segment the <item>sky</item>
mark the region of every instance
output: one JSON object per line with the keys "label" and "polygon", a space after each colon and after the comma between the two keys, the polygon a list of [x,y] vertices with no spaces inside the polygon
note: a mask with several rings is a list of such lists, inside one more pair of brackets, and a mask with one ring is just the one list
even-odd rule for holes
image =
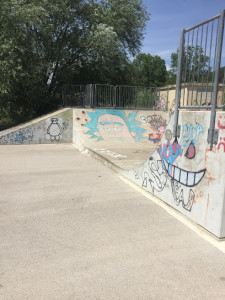
{"label": "sky", "polygon": [[[171,60],[170,57],[172,52],[176,52],[179,44],[180,35],[182,28],[186,29],[198,24],[219,14],[222,9],[225,9],[225,0],[154,0],[142,0],[148,11],[151,15],[146,27],[146,32],[144,36],[143,45],[141,49],[141,53],[149,53],[152,55],[158,55],[165,60],[168,68],[171,64]],[[225,55],[225,45],[224,48],[223,55]],[[223,61],[225,60],[224,56]]]}

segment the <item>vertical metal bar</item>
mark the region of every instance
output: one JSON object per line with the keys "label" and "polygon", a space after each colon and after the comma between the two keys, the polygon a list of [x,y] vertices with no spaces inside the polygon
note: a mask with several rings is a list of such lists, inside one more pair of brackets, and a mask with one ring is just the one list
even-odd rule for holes
{"label": "vertical metal bar", "polygon": [[[201,37],[201,41],[199,51],[199,62],[198,71],[197,80],[197,84],[196,99],[198,100],[199,87],[200,71],[202,68],[201,63],[202,65],[201,57],[202,59],[202,49],[203,33],[203,27],[202,25]],[[201,105],[201,100],[200,103],[199,105]],[[201,94],[200,97],[201,99]]]}
{"label": "vertical metal bar", "polygon": [[[212,78],[212,82],[213,84],[214,82],[215,74],[216,70],[216,66],[217,50],[218,39],[219,29],[219,19],[217,23],[216,33],[215,46],[214,56],[213,69]],[[211,89],[211,99],[213,99],[213,85],[212,83]]]}
{"label": "vertical metal bar", "polygon": [[[191,78],[191,68],[193,68],[192,63],[193,58],[192,55],[193,57],[192,53],[193,49],[194,33],[194,28],[192,31],[192,39],[191,46],[187,48],[189,49],[186,50],[186,55],[189,60],[189,71],[188,69],[189,73],[188,85],[187,96],[187,106],[190,105],[189,100],[189,93]],[[189,50],[190,52],[190,58],[189,55]]]}
{"label": "vertical metal bar", "polygon": [[213,91],[213,95],[211,113],[210,125],[209,132],[209,136],[210,150],[212,150],[214,142],[214,133],[215,127],[216,111],[217,101],[218,87],[219,75],[219,71],[220,67],[222,50],[223,38],[224,26],[225,10],[221,10],[221,13],[219,21],[219,27],[218,44],[216,56],[216,65],[214,82]]}
{"label": "vertical metal bar", "polygon": [[[207,55],[206,56],[207,52],[207,48],[208,32],[208,24],[210,23],[207,23],[206,31],[205,44],[204,56],[203,63],[203,70],[202,74],[201,87],[201,92],[200,105],[202,105],[202,101],[203,87],[203,82],[205,70],[206,57]],[[205,104],[208,104],[206,103],[207,99],[207,96],[205,99]]]}
{"label": "vertical metal bar", "polygon": [[[199,27],[197,27],[196,43],[195,44],[195,59],[193,68],[192,85],[192,95],[191,106],[193,103],[194,88],[195,78],[195,69],[197,62],[197,57],[198,45],[197,47],[198,43]],[[197,100],[195,96],[195,100],[194,104],[197,105]]]}
{"label": "vertical metal bar", "polygon": [[182,105],[184,106],[185,96],[186,80],[187,80],[187,68],[188,60],[188,56],[189,42],[190,32],[188,32],[188,36],[187,45],[185,48],[186,56],[185,55],[186,60],[185,65],[184,80],[184,85],[183,89],[184,87],[183,97],[183,101]]}
{"label": "vertical metal bar", "polygon": [[184,51],[184,35],[185,31],[186,30],[182,29],[180,39],[178,57],[177,75],[176,78],[176,88],[175,103],[174,122],[173,134],[176,139],[178,136],[178,123],[180,99],[181,84],[182,70],[182,66]]}
{"label": "vertical metal bar", "polygon": [[206,98],[207,100],[208,90],[209,77],[210,67],[211,69],[210,65],[211,61],[212,45],[213,34],[214,20],[212,21],[211,32],[211,36],[210,45],[209,58],[208,71],[207,78],[206,93]]}

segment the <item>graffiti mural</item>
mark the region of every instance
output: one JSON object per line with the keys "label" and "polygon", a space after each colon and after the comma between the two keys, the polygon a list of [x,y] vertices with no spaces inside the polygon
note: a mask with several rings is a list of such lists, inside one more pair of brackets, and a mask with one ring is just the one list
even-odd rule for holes
{"label": "graffiti mural", "polygon": [[[54,118],[56,117],[52,118],[51,117],[51,122],[47,129],[47,133],[50,137],[50,139],[53,143],[53,141],[59,141],[60,139],[61,134],[62,136],[63,129],[62,125],[59,124],[59,118]],[[64,127],[65,129],[65,125],[64,123]]]}
{"label": "graffiti mural", "polygon": [[[151,190],[153,194],[156,192],[162,192],[166,187],[171,190],[173,199],[177,206],[181,205],[182,208],[190,212],[195,202],[195,193],[193,189],[195,187],[199,184],[206,174],[206,168],[195,171],[186,169],[184,167],[180,167],[180,161],[185,165],[185,159],[191,159],[195,158],[196,152],[195,146],[199,139],[200,135],[204,132],[203,127],[200,123],[195,126],[191,124],[184,124],[182,127],[182,131],[181,138],[172,140],[173,138],[172,132],[169,128],[165,130],[165,142],[157,147],[157,152],[159,156],[159,161],[155,157],[151,157],[140,173],[142,187]],[[154,128],[160,125],[158,118],[154,117],[148,120],[148,119],[142,117],[142,122],[150,123],[151,120]],[[136,172],[135,177],[138,180]]]}
{"label": "graffiti mural", "polygon": [[59,113],[54,116],[45,118],[35,120],[35,121],[27,123],[26,125],[21,128],[17,127],[12,129],[11,133],[6,133],[2,132],[0,138],[0,144],[39,144],[57,142],[61,141],[62,142],[72,141],[72,132],[73,118],[72,111],[71,110]]}
{"label": "graffiti mural", "polygon": [[186,124],[182,126],[182,136],[180,141],[180,145],[183,147],[188,147],[190,144],[191,142],[194,146],[198,140],[201,133],[203,133],[203,127],[201,124],[197,124],[197,125],[195,128],[191,123],[190,125]]}
{"label": "graffiti mural", "polygon": [[219,130],[220,137],[219,140],[218,146],[217,148],[218,150],[223,149],[224,154],[225,152],[225,116],[220,115],[219,118],[219,119],[217,123]]}
{"label": "graffiti mural", "polygon": [[32,129],[30,128],[26,128],[24,129],[20,129],[16,131],[10,133],[1,137],[0,138],[0,144],[24,144],[25,142],[29,142],[28,143],[33,141],[34,134]]}
{"label": "graffiti mural", "polygon": [[155,130],[159,130],[157,129],[161,126],[165,127],[167,126],[167,122],[161,115],[157,114],[152,114],[154,115],[147,115],[149,116],[141,115],[139,116],[140,120],[143,125],[150,124],[151,128]]}
{"label": "graffiti mural", "polygon": [[121,141],[126,141],[132,143],[136,142],[140,142],[146,138],[142,135],[146,130],[140,127],[141,123],[135,119],[138,112],[132,112],[126,117],[124,112],[120,110],[97,110],[94,112],[87,112],[91,120],[82,125],[90,129],[84,133],[91,136],[90,138],[98,140],[96,141],[107,140],[113,140],[113,139]]}
{"label": "graffiti mural", "polygon": [[154,115],[147,115],[149,116],[141,115],[139,117],[142,124],[143,125],[149,124],[151,130],[156,131],[151,133],[150,132],[148,140],[153,142],[154,144],[159,142],[162,138],[165,131],[166,125],[167,127],[167,122],[162,116],[157,114],[152,114]]}
{"label": "graffiti mural", "polygon": [[192,187],[198,184],[204,176],[206,170],[201,170],[197,172],[193,172],[185,170],[176,166],[173,164],[178,157],[182,155],[183,150],[180,144],[175,140],[172,145],[169,141],[165,144],[159,146],[158,148],[158,152],[161,158],[163,167],[171,178],[184,185],[188,187]]}
{"label": "graffiti mural", "polygon": [[197,124],[197,125],[195,128],[191,123],[190,125],[186,124],[182,126],[182,136],[180,142],[179,142],[182,147],[187,149],[185,153],[185,155],[188,159],[192,159],[194,158],[196,153],[195,146],[195,145],[198,140],[201,133],[203,133],[203,127],[201,124]]}
{"label": "graffiti mural", "polygon": [[142,187],[146,188],[150,187],[152,191],[153,195],[155,191],[161,192],[164,188],[166,184],[167,180],[167,177],[165,171],[163,170],[161,161],[157,161],[154,157],[150,157],[150,158],[148,161],[148,165],[143,169],[141,173],[142,183]]}
{"label": "graffiti mural", "polygon": [[183,208],[188,211],[191,211],[195,196],[195,194],[193,190],[191,189],[187,190],[188,195],[185,196],[184,194],[184,190],[179,182],[173,179],[171,179],[171,184],[173,197],[175,202],[178,207],[181,202]]}

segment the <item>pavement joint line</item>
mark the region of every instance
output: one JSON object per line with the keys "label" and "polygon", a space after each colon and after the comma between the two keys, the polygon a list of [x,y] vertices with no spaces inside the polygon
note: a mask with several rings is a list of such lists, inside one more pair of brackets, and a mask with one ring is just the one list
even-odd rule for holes
{"label": "pavement joint line", "polygon": [[149,199],[157,205],[164,209],[168,213],[179,221],[190,229],[201,237],[223,253],[225,254],[225,240],[223,239],[219,240],[213,235],[207,231],[205,230],[197,224],[194,223],[172,207],[165,203],[161,200],[156,197],[156,196],[152,195],[128,179],[121,175],[120,174],[120,179],[129,185],[144,196]]}

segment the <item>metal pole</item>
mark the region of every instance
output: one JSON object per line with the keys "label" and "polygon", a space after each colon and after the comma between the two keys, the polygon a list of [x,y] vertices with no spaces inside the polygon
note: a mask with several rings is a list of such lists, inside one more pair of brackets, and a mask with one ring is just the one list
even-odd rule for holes
{"label": "metal pole", "polygon": [[225,14],[225,10],[221,10],[221,12],[219,20],[219,25],[218,44],[216,56],[215,75],[214,79],[213,92],[212,102],[211,105],[212,105],[211,112],[210,127],[208,131],[208,142],[210,145],[210,150],[212,150],[213,146],[213,144],[217,144],[218,132],[215,131],[215,122],[216,116],[217,98],[218,90],[219,72],[221,60],[222,46],[223,42],[224,24]]}
{"label": "metal pole", "polygon": [[184,37],[185,31],[186,30],[182,29],[180,39],[179,49],[178,56],[177,74],[176,79],[176,88],[175,103],[174,122],[173,134],[175,138],[179,137],[178,126],[178,119],[179,111],[180,99],[181,87],[182,71],[182,67],[184,48]]}

